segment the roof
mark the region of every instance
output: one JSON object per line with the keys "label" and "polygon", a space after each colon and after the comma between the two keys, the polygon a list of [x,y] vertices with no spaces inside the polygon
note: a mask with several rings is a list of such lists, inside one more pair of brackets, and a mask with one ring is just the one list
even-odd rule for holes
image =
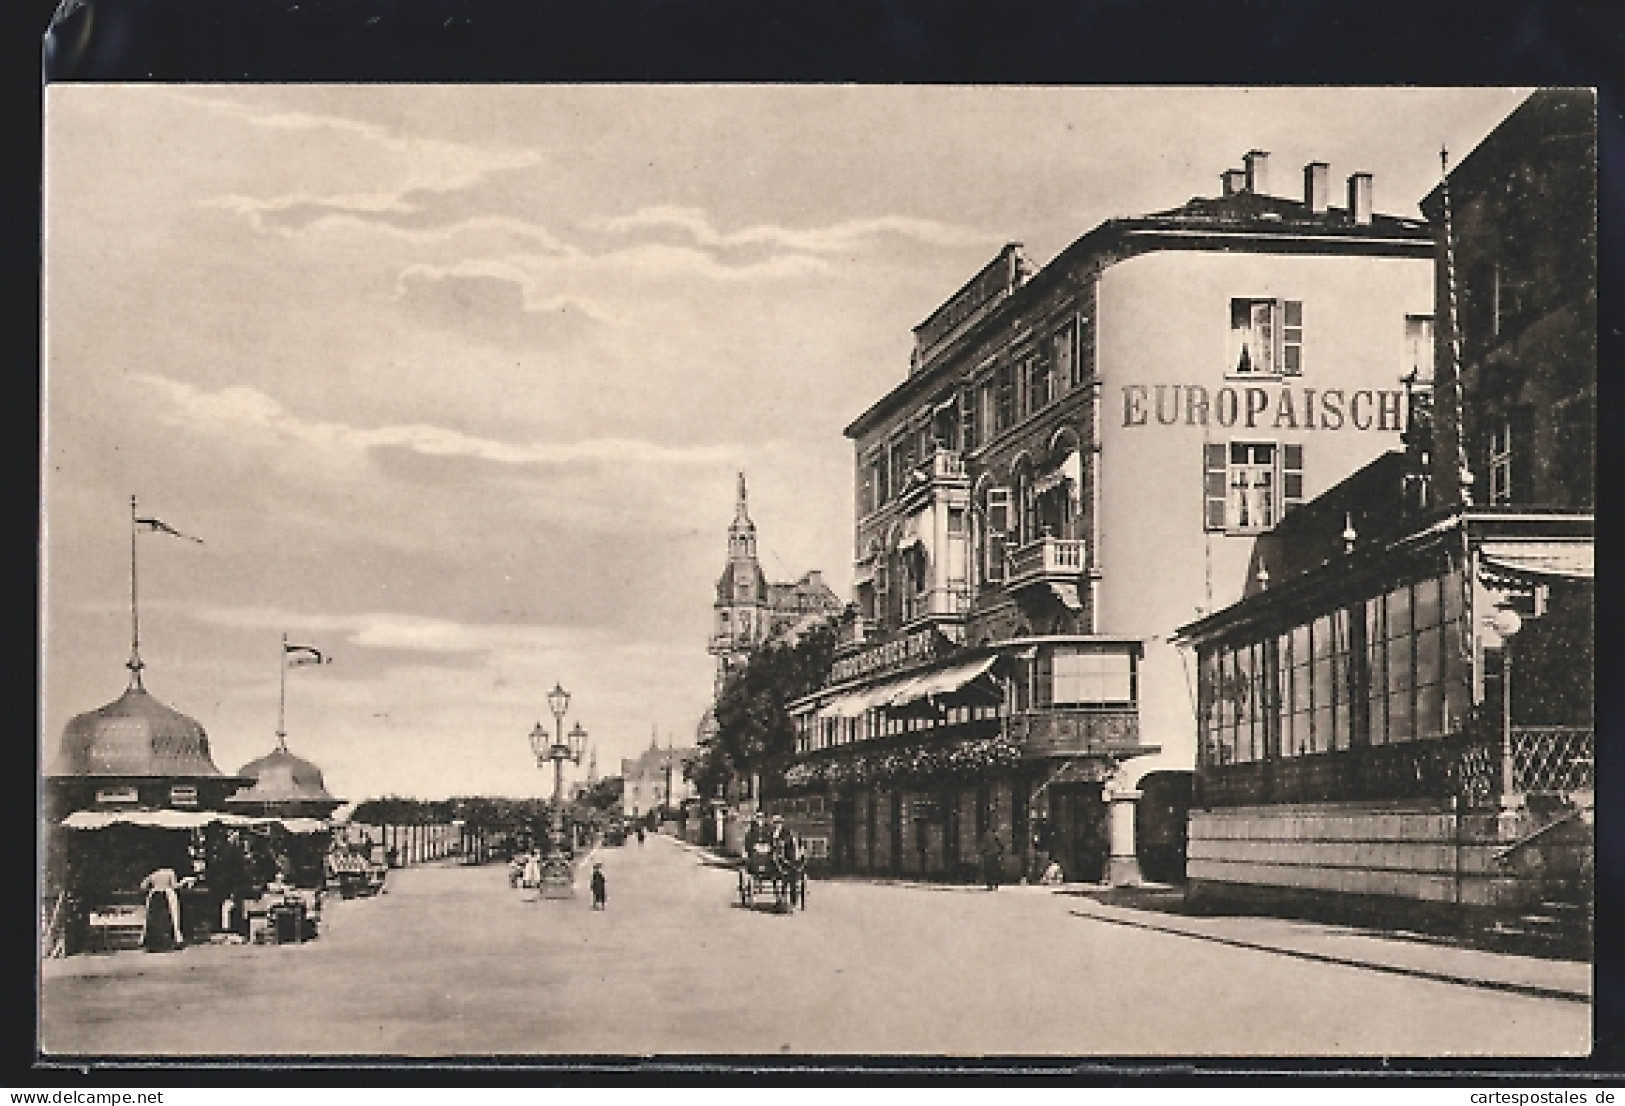
{"label": "roof", "polygon": [[181,778],[219,777],[223,775],[212,760],[207,736],[199,722],[159,702],[137,683],[112,703],[73,717],[64,728],[57,760],[48,775],[54,777],[95,776]]}
{"label": "roof", "polygon": [[854,440],[922,393],[941,386],[935,370],[1011,316],[1029,308],[1059,280],[1092,264],[1102,267],[1146,253],[1175,250],[1269,253],[1321,253],[1432,258],[1433,234],[1426,220],[1374,213],[1367,224],[1356,224],[1348,209],[1329,206],[1324,213],[1312,213],[1303,201],[1270,195],[1242,192],[1216,197],[1193,197],[1184,204],[1161,212],[1106,220],[1079,238],[957,336],[936,346],[923,366],[852,421],[844,433]]}
{"label": "roof", "polygon": [[[735,569],[740,562],[730,561],[725,567],[717,582],[717,605],[733,605],[735,601]],[[749,564],[756,577],[756,589],[755,594],[765,600],[768,594],[768,584],[764,573],[759,564],[753,562]]]}
{"label": "roof", "polygon": [[280,747],[269,754],[251,761],[241,768],[237,775],[255,780],[251,786],[238,791],[226,799],[228,804],[306,802],[335,804],[340,802],[326,790],[321,770],[313,763],[290,753],[286,748]]}

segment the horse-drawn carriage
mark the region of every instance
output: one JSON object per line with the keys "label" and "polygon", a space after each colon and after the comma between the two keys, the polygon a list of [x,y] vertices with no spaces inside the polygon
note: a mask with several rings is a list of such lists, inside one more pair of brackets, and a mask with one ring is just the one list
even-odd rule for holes
{"label": "horse-drawn carriage", "polygon": [[778,913],[788,913],[798,906],[805,911],[807,888],[805,849],[792,832],[785,830],[777,834],[747,841],[745,857],[738,873],[738,893],[740,905],[753,910],[760,899],[764,905],[771,896],[771,909]]}

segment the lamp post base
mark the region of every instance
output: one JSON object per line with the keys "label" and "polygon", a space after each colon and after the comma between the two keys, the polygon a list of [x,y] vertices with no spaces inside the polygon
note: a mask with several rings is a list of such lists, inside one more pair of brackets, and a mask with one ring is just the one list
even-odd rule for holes
{"label": "lamp post base", "polygon": [[550,857],[543,860],[538,897],[544,899],[567,899],[575,896],[573,866],[570,861],[561,857]]}

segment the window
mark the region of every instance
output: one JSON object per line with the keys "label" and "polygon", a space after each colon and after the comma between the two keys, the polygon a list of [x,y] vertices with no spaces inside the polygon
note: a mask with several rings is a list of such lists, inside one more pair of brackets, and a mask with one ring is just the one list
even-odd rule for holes
{"label": "window", "polygon": [[1231,304],[1231,339],[1230,370],[1233,375],[1250,377],[1265,376],[1298,375],[1303,372],[1303,301],[1267,299],[1232,299]]}
{"label": "window", "polygon": [[1010,489],[1002,487],[990,487],[986,493],[985,510],[984,579],[990,582],[1002,581],[1005,577],[1005,539],[1010,530],[1011,520]]}
{"label": "window", "polygon": [[1513,449],[1513,429],[1510,421],[1505,421],[1491,431],[1487,447],[1488,501],[1490,505],[1512,503]]}
{"label": "window", "polygon": [[1074,386],[1079,383],[1079,372],[1075,346],[1076,328],[1075,323],[1069,323],[1054,334],[1052,341],[1052,362],[1054,369],[1054,380],[1057,388]]}
{"label": "window", "polygon": [[1013,366],[1007,364],[999,367],[996,371],[994,379],[995,397],[995,433],[1003,432],[1016,422],[1016,384]]}
{"label": "window", "polygon": [[973,451],[979,443],[978,405],[976,401],[976,390],[967,384],[961,391],[959,396],[960,412],[960,449],[965,452]]}
{"label": "window", "polygon": [[1435,343],[1434,317],[1430,315],[1407,315],[1405,319],[1404,343],[1405,347],[1405,358],[1401,373],[1402,377],[1411,377],[1420,382],[1430,382],[1434,379]]}
{"label": "window", "polygon": [[1302,504],[1305,494],[1303,445],[1294,443],[1285,444],[1250,442],[1204,443],[1203,458],[1204,528],[1239,534],[1257,534],[1275,525],[1284,512]]}
{"label": "window", "polygon": [[101,804],[136,803],[140,800],[136,787],[109,787],[98,789],[96,793],[96,803]]}
{"label": "window", "polygon": [[1049,362],[1041,356],[1035,356],[1028,359],[1025,364],[1027,381],[1028,412],[1036,412],[1047,406],[1053,400],[1052,387],[1052,379]]}
{"label": "window", "polygon": [[172,785],[170,789],[170,805],[178,807],[196,807],[199,801],[198,790],[195,785]]}
{"label": "window", "polygon": [[1135,699],[1134,655],[1125,652],[1065,646],[1058,646],[1041,652],[1038,661],[1037,700],[1040,705],[1065,706],[1107,706],[1131,705]]}
{"label": "window", "polygon": [[1228,528],[1233,531],[1258,532],[1274,525],[1278,508],[1278,496],[1275,469],[1275,445],[1262,443],[1231,443],[1229,450],[1228,499]]}

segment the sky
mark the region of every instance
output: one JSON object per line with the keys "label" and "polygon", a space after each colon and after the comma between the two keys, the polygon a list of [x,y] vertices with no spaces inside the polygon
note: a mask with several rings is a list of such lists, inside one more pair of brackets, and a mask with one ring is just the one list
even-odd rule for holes
{"label": "sky", "polygon": [[1252,148],[1270,151],[1273,193],[1296,195],[1304,162],[1329,161],[1335,188],[1352,171],[1373,172],[1376,210],[1410,217],[1438,178],[1441,145],[1459,160],[1528,94],[1518,89],[1170,89],[945,87],[53,85],[46,102],[41,741],[49,765],[67,720],[122,693],[130,647],[130,500],[202,545],[151,532],[138,538],[141,645],[146,689],[204,724],[216,763],[228,773],[275,746],[281,635],[329,653],[334,663],[287,672],[287,745],[318,764],[339,797],[550,794],[526,742],[557,683],[595,747],[601,776],[657,740],[689,745],[711,695],[714,663],[705,650],[741,470],[768,578],[789,581],[814,568],[849,598],[853,458],[842,428],[907,375],[913,328],[1012,240],[1041,266],[1103,219],[1165,209],[1219,190],[1219,175]]}

